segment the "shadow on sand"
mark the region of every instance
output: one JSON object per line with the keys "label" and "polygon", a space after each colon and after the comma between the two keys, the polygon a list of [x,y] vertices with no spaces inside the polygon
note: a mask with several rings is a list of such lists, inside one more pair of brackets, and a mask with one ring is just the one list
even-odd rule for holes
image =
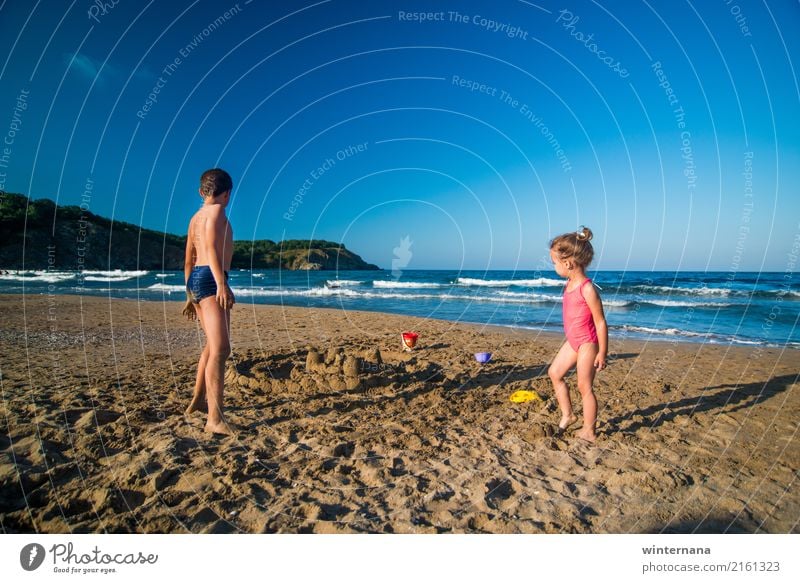
{"label": "shadow on sand", "polygon": [[[709,412],[730,413],[759,404],[783,392],[798,381],[798,375],[789,374],[771,378],[765,382],[756,382],[744,384],[726,384],[705,388],[698,397],[689,397],[636,410],[625,416],[621,416],[608,420],[608,425],[614,431],[635,432],[643,427],[652,428],[660,426],[665,423],[674,421],[677,417]],[[638,415],[645,417],[643,421],[630,422],[626,425],[630,418]]]}

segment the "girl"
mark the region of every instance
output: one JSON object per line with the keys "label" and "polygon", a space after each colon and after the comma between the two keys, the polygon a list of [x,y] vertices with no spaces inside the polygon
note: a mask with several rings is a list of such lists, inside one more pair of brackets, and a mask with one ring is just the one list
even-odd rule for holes
{"label": "girl", "polygon": [[567,339],[560,349],[548,371],[562,415],[558,430],[563,431],[578,421],[573,411],[568,388],[563,378],[573,366],[577,365],[577,384],[582,397],[583,413],[583,427],[577,437],[593,443],[597,437],[595,431],[597,403],[592,387],[595,372],[605,369],[608,343],[607,326],[600,296],[585,271],[593,258],[592,231],[582,226],[577,232],[560,235],[550,242],[550,255],[558,275],[567,278],[563,296],[563,324]]}

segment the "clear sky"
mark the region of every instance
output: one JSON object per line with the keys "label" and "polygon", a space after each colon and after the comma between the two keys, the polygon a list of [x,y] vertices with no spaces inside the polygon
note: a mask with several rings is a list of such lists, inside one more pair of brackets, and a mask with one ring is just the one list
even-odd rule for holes
{"label": "clear sky", "polygon": [[413,242],[410,269],[537,269],[551,237],[585,224],[594,229],[598,269],[784,270],[793,265],[787,255],[800,232],[800,42],[798,1],[608,2],[486,1],[180,1],[34,2],[5,0],[0,6],[0,119],[0,188],[66,204],[85,204],[93,213],[180,234],[198,205],[197,182],[202,170],[219,165],[231,172],[235,185],[230,215],[238,239],[322,238],[342,242],[369,261],[390,268],[394,249],[405,236]]}

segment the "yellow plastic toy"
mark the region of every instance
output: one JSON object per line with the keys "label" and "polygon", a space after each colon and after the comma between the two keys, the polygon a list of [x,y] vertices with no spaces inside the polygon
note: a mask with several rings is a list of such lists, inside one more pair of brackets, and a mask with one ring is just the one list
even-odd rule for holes
{"label": "yellow plastic toy", "polygon": [[530,390],[519,390],[511,394],[509,398],[511,402],[518,403],[522,403],[532,401],[542,401],[541,397],[534,391]]}

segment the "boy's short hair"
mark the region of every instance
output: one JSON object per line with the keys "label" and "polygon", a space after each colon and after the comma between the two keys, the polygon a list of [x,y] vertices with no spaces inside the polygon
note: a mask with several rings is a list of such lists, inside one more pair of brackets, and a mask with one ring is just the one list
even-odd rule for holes
{"label": "boy's short hair", "polygon": [[229,174],[225,171],[219,168],[206,170],[202,175],[200,181],[200,191],[204,197],[212,196],[213,197],[232,190],[233,183]]}

